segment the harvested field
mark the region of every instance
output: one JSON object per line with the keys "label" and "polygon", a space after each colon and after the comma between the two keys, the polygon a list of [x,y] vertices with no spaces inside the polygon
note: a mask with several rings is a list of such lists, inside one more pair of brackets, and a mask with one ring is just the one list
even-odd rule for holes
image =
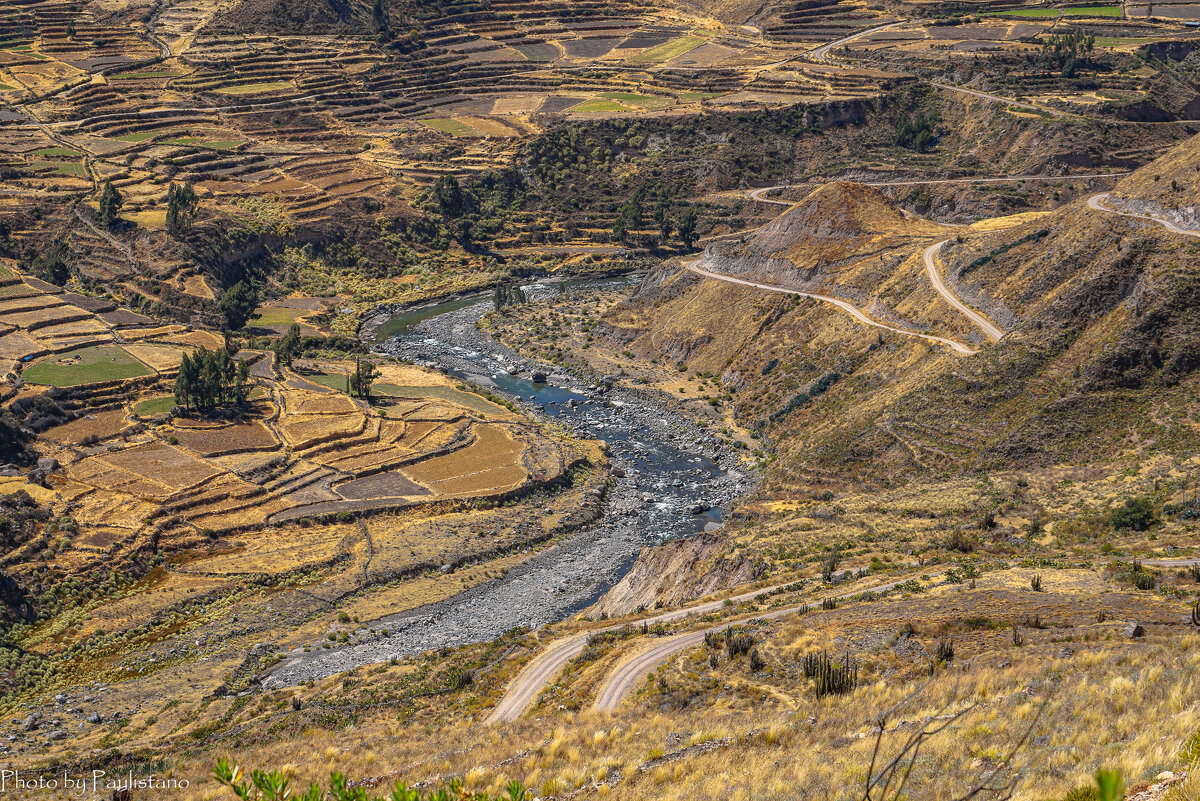
{"label": "harvested field", "polygon": [[221,454],[251,450],[270,450],[278,448],[279,444],[270,431],[263,423],[256,421],[215,428],[176,428],[173,435],[177,438],[180,444],[205,456],[212,456]]}
{"label": "harvested field", "polygon": [[457,118],[428,118],[420,121],[431,128],[431,129],[457,137],[474,137],[485,136],[484,132]]}
{"label": "harvested field", "polygon": [[294,400],[299,394],[298,401],[289,411],[293,414],[323,414],[338,415],[361,412],[360,408],[355,400],[345,395],[332,394],[320,395],[306,394],[302,395],[298,393],[291,396]]}
{"label": "harvested field", "polygon": [[343,550],[338,546],[347,538],[357,536],[358,528],[342,525],[309,527],[297,530],[249,535],[248,543],[233,550],[185,562],[176,569],[179,573],[216,575],[227,574],[275,574],[297,570],[310,569],[335,558]]}
{"label": "harvested field", "polygon": [[549,95],[545,100],[538,110],[543,113],[560,113],[577,105],[587,99],[586,97],[567,96],[559,95]]}
{"label": "harvested field", "polygon": [[151,479],[176,490],[195,485],[216,475],[217,471],[202,461],[164,443],[146,443],[100,457],[91,457],[82,464],[93,461],[99,462],[100,469],[111,468]]}
{"label": "harvested field", "polygon": [[602,57],[620,44],[622,38],[595,38],[566,39],[561,42],[567,56],[573,58],[592,59]]}
{"label": "harvested field", "polygon": [[213,350],[224,346],[224,340],[218,335],[208,331],[193,331],[184,333],[173,334],[164,338],[165,342],[177,343],[197,347],[202,347]]}
{"label": "harvested field", "polygon": [[179,368],[185,349],[166,345],[139,343],[127,344],[124,349],[136,358],[159,372],[175,371]]}
{"label": "harvested field", "polygon": [[509,489],[519,485],[529,476],[519,463],[523,447],[512,439],[507,430],[500,426],[490,425],[475,425],[475,440],[469,446],[444,456],[435,457],[406,468],[405,472],[415,480],[446,494],[472,494],[499,489]]}
{"label": "harvested field", "polygon": [[508,410],[477,395],[450,387],[400,386],[386,382],[375,385],[374,391],[382,396],[409,399],[441,399],[485,414],[496,415],[506,415]]}
{"label": "harvested field", "polygon": [[738,54],[738,50],[710,42],[698,46],[670,59],[667,63],[669,67],[710,67],[732,58]]}
{"label": "harvested field", "polygon": [[49,429],[44,435],[49,439],[66,444],[76,445],[93,438],[104,439],[117,435],[126,428],[124,409],[119,408],[86,415],[72,422]]}
{"label": "harvested field", "polygon": [[338,485],[334,488],[336,492],[347,499],[356,500],[374,498],[430,495],[429,490],[416,484],[397,470],[393,470],[354,480]]}
{"label": "harvested field", "polygon": [[366,418],[361,413],[342,415],[331,415],[306,418],[288,414],[280,421],[279,428],[290,445],[297,450],[301,450],[324,441],[345,437],[360,432],[363,428]]}

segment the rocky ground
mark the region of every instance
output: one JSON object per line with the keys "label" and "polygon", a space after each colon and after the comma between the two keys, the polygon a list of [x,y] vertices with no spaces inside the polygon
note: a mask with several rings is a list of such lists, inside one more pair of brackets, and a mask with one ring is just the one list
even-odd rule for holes
{"label": "rocky ground", "polygon": [[717,526],[723,508],[749,489],[751,481],[738,456],[710,434],[685,420],[645,394],[628,389],[587,382],[516,354],[476,329],[476,321],[493,307],[485,302],[425,320],[410,333],[393,338],[378,349],[386,355],[445,370],[513,399],[534,416],[560,423],[578,437],[604,439],[608,444],[613,479],[599,522],[547,548],[497,580],[479,586],[443,602],[370,623],[375,631],[387,630],[387,635],[360,632],[364,642],[346,647],[290,654],[263,682],[269,687],[289,686],[356,667],[437,648],[487,640],[517,626],[534,627],[563,618],[587,606],[623,575],[642,547]]}

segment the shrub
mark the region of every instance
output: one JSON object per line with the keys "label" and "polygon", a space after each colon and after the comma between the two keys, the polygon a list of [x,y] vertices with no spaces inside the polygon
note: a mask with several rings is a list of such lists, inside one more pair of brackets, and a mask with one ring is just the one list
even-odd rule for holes
{"label": "shrub", "polygon": [[757,647],[753,647],[749,653],[749,667],[752,672],[758,672],[762,670],[766,667],[766,664],[759,654]]}
{"label": "shrub", "polygon": [[1122,505],[1115,508],[1110,514],[1110,522],[1115,529],[1142,531],[1149,529],[1158,519],[1152,500],[1145,495],[1126,499]]}
{"label": "shrub", "polygon": [[948,664],[954,660],[954,648],[953,641],[948,639],[942,639],[937,642],[934,655],[936,663],[944,663]]}
{"label": "shrub", "polygon": [[528,795],[526,789],[515,780],[508,785],[504,795],[471,794],[464,790],[460,779],[449,779],[442,788],[427,792],[414,788],[409,788],[397,783],[388,796],[370,795],[362,788],[351,787],[344,774],[331,771],[328,792],[314,783],[304,793],[294,793],[290,785],[290,779],[280,771],[265,772],[258,770],[251,771],[248,777],[237,764],[231,765],[227,759],[219,759],[214,770],[214,776],[217,782],[231,790],[234,797],[246,801],[284,801],[289,798],[298,801],[417,801],[433,801],[437,799],[459,798],[477,801],[524,801]]}
{"label": "shrub", "polygon": [[728,655],[731,659],[742,654],[748,654],[755,645],[755,641],[753,635],[744,632],[735,634],[731,632],[726,635],[726,643]]}
{"label": "shrub", "polygon": [[857,686],[859,671],[858,663],[847,654],[840,663],[835,663],[829,656],[827,650],[820,653],[806,655],[801,662],[801,669],[805,676],[813,680],[817,697],[835,694],[844,694],[852,691]]}
{"label": "shrub", "polygon": [[1138,571],[1131,573],[1131,580],[1134,587],[1139,590],[1152,590],[1156,585],[1156,577],[1152,574]]}

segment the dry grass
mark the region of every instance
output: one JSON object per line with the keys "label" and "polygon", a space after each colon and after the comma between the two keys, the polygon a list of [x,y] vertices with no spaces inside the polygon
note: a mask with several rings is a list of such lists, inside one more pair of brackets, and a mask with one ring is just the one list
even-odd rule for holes
{"label": "dry grass", "polygon": [[[645,708],[613,717],[584,713],[567,715],[555,723],[528,721],[496,728],[469,728],[447,719],[424,727],[400,724],[383,715],[358,720],[352,736],[339,737],[336,745],[291,736],[241,750],[243,765],[293,765],[297,780],[319,779],[332,768],[356,777],[384,776],[412,783],[439,776],[462,776],[470,790],[497,789],[516,778],[542,794],[559,796],[577,789],[608,798],[747,799],[770,795],[852,796],[861,789],[873,742],[872,715],[907,698],[922,682],[882,681],[865,685],[849,696],[816,700],[803,695],[787,710],[755,688],[761,681],[744,675],[736,681],[722,680],[727,690],[715,704],[679,712]],[[939,673],[931,684],[896,713],[892,722],[918,721],[949,706],[950,712],[977,705],[946,732],[928,742],[911,781],[919,797],[944,798],[962,790],[1032,727],[1033,743],[1017,758],[1024,775],[1016,799],[1060,798],[1069,788],[1087,782],[1097,766],[1121,769],[1132,789],[1144,785],[1165,766],[1179,768],[1178,751],[1200,724],[1200,717],[1187,700],[1196,691],[1192,674],[1200,664],[1200,642],[1192,636],[1137,645],[1103,644],[1064,661],[1024,652],[1013,656],[1007,668],[979,662]],[[197,777],[191,800],[205,798],[208,759],[181,759],[176,773]],[[718,745],[706,754],[700,749],[675,761],[654,762],[660,755],[715,741]],[[326,681],[300,695],[317,696],[336,690]],[[894,748],[897,734],[887,736],[884,749]],[[367,676],[356,692],[377,681]],[[1162,725],[1145,727],[1145,720],[1162,721]]]}

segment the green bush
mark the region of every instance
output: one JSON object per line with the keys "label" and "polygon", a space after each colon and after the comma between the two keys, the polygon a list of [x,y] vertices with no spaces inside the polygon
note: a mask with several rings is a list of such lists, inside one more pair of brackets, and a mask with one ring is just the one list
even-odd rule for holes
{"label": "green bush", "polygon": [[371,795],[362,787],[351,787],[343,773],[331,772],[328,791],[313,783],[304,793],[294,793],[290,785],[290,779],[278,771],[267,772],[255,770],[247,777],[238,765],[232,764],[226,759],[219,759],[214,770],[214,776],[218,782],[231,790],[234,797],[246,801],[284,801],[289,798],[298,801],[399,801],[501,801],[524,801],[528,793],[519,782],[513,781],[508,786],[506,795],[496,796],[480,793],[473,794],[464,790],[460,780],[451,779],[443,786],[427,792],[397,784],[388,795]]}
{"label": "green bush", "polygon": [[1115,508],[1110,514],[1110,522],[1115,529],[1142,531],[1149,529],[1158,519],[1153,500],[1145,495],[1126,499],[1122,505]]}

